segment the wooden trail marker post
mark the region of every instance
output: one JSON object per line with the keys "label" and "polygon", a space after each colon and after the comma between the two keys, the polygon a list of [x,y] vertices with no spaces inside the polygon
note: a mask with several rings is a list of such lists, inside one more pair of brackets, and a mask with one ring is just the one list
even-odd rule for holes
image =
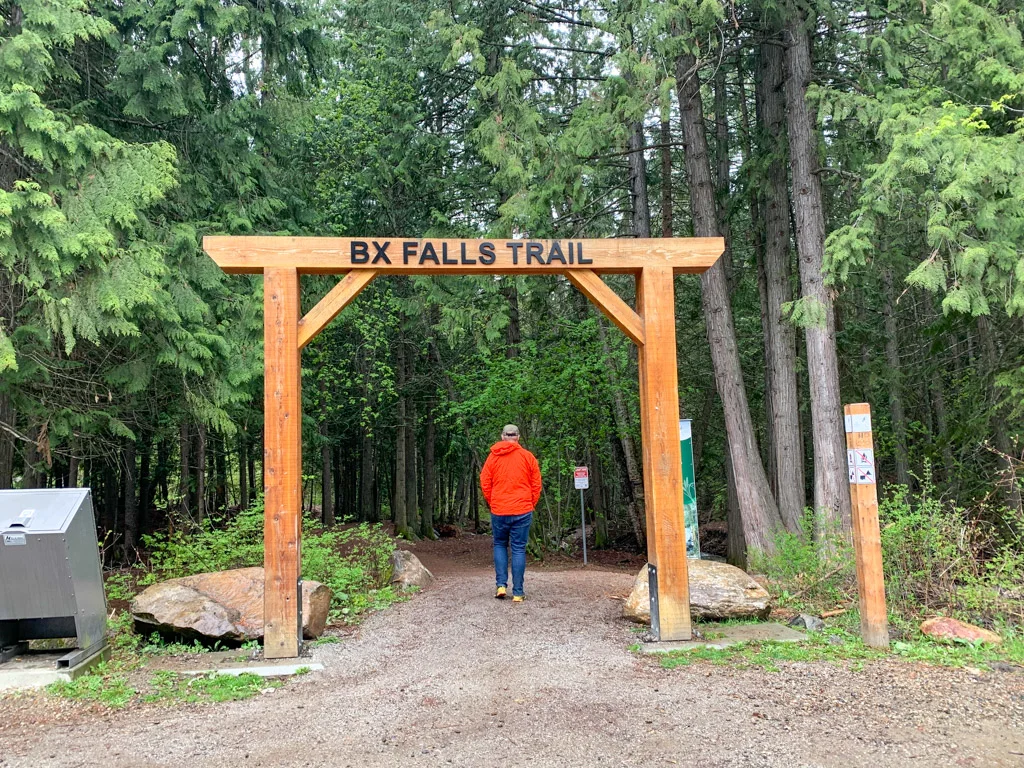
{"label": "wooden trail marker post", "polygon": [[[652,601],[652,634],[662,642],[691,639],[680,445],[678,435],[679,412],[673,279],[676,274],[699,274],[713,266],[725,248],[722,238],[683,238],[579,240],[471,240],[396,238],[332,238],[253,236],[212,236],[204,238],[204,249],[225,272],[264,274],[265,354],[265,655],[268,659],[297,657],[301,641],[301,350],[377,276],[401,274],[563,274],[639,347],[642,443]],[[305,317],[299,312],[300,280],[302,274],[345,274],[341,281]],[[600,278],[603,273],[632,274],[637,281],[635,311]]]}
{"label": "wooden trail marker post", "polygon": [[877,497],[877,480],[873,448],[870,407],[867,403],[845,405],[845,423],[848,452],[848,465],[853,518],[853,529],[859,597],[862,638],[867,645],[879,648],[888,648],[889,644]]}

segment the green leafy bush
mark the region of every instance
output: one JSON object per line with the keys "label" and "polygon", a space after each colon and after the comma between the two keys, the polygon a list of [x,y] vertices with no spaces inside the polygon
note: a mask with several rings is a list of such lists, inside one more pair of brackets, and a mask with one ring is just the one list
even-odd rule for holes
{"label": "green leafy bush", "polygon": [[[1018,544],[1000,537],[997,526],[985,520],[999,520],[1001,516],[981,510],[968,511],[940,497],[931,481],[922,480],[920,493],[911,495],[905,486],[896,486],[880,501],[879,512],[887,601],[893,623],[910,625],[924,614],[944,613],[976,623],[999,626],[1013,634],[1024,621],[1024,554]],[[841,536],[833,537],[824,548],[813,541],[808,528],[804,536],[782,533],[775,537],[776,553],[751,561],[752,568],[765,574],[775,583],[782,604],[795,606],[805,602],[833,603],[857,598],[854,552],[850,542]]]}
{"label": "green leafy bush", "polygon": [[837,602],[848,598],[855,593],[855,565],[852,544],[841,536],[831,536],[824,547],[815,541],[813,534],[815,524],[814,511],[807,507],[802,521],[803,533],[799,535],[781,531],[774,538],[775,550],[772,554],[751,558],[750,569],[764,574],[780,587],[780,597],[784,603],[798,604],[808,601]]}
{"label": "green leafy bush", "polygon": [[1015,625],[1024,623],[1024,553],[1013,543],[1001,539],[994,525],[984,522],[985,515],[968,511],[938,496],[931,482],[925,479],[919,494],[911,495],[906,487],[899,486],[880,503],[879,511],[887,596],[890,608],[906,613],[937,610],[957,614],[969,621]]}
{"label": "green leafy bush", "polygon": [[[396,545],[380,525],[361,524],[338,529],[322,530],[314,519],[304,519],[302,546],[302,578],[322,582],[333,590],[332,610],[335,618],[342,617],[351,620],[367,609],[383,606],[401,597],[388,585],[392,574],[391,557]],[[249,508],[228,519],[209,520],[200,531],[177,531],[170,534],[162,533],[144,537],[144,544],[150,552],[150,573],[140,583],[149,583],[199,573],[264,565],[264,530],[263,503],[261,498]]]}

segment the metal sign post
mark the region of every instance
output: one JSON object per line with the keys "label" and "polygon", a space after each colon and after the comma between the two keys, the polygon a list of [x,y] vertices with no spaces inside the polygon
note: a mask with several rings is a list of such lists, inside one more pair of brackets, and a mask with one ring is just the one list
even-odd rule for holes
{"label": "metal sign post", "polygon": [[586,531],[583,490],[589,488],[589,471],[587,466],[577,466],[574,471],[574,487],[580,491],[581,516],[582,532],[583,560],[584,565],[587,565],[587,554]]}

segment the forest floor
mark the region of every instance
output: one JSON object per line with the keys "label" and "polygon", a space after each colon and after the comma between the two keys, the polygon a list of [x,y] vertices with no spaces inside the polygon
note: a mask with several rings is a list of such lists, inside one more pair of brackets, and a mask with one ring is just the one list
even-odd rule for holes
{"label": "forest floor", "polygon": [[698,663],[672,669],[662,668],[658,657],[629,651],[636,640],[635,628],[620,618],[621,603],[640,564],[627,556],[602,553],[589,568],[559,560],[529,566],[525,604],[494,600],[488,537],[467,536],[417,544],[412,549],[436,576],[436,583],[411,600],[369,617],[355,633],[311,651],[327,669],[290,680],[285,686],[248,700],[216,704],[142,704],[115,711],[41,695],[0,698],[0,766],[359,766],[598,766],[647,766],[689,764],[703,766],[1024,766],[1024,673],[938,668],[896,659],[873,662],[778,662],[779,671]]}

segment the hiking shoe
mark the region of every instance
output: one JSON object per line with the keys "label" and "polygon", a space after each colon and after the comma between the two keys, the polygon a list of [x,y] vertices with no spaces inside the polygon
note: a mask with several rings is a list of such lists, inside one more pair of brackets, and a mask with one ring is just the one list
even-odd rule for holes
{"label": "hiking shoe", "polygon": [[505,599],[507,592],[507,588],[504,586],[498,586],[496,590],[495,599]]}
{"label": "hiking shoe", "polygon": [[520,603],[524,602],[526,596],[522,595],[515,595],[517,596],[513,596],[513,598],[512,602],[515,603]]}

